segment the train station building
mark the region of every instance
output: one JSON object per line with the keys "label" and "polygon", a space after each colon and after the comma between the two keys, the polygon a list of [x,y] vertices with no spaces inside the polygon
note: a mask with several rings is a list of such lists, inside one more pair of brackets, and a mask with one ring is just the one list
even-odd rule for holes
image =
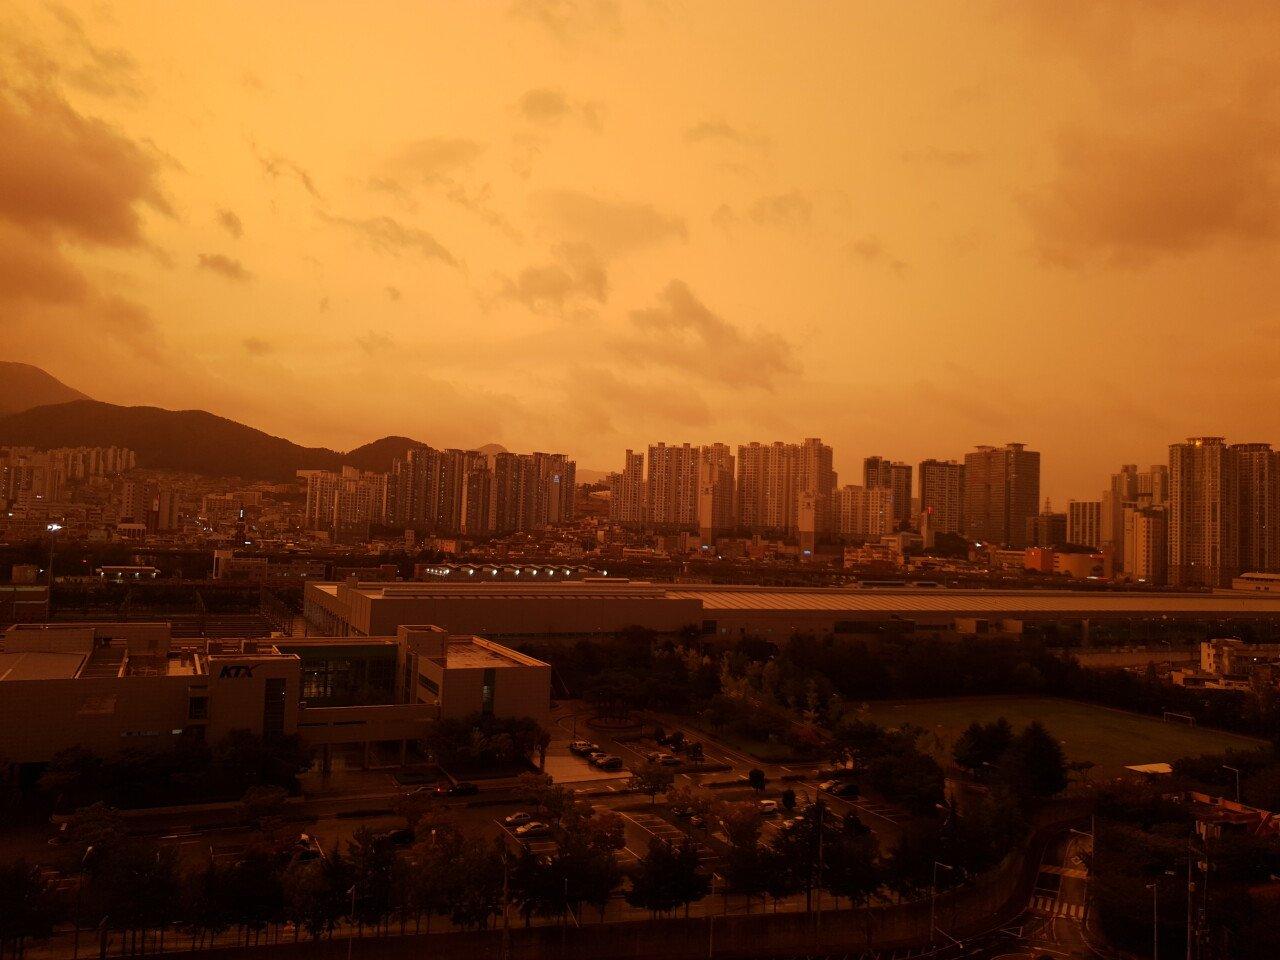
{"label": "train station building", "polygon": [[550,666],[481,637],[456,635],[434,626],[400,626],[385,637],[218,640],[175,640],[167,623],[79,623],[75,624],[17,624],[5,632],[0,650],[0,757],[18,764],[47,762],[61,750],[80,746],[106,756],[123,748],[169,744],[183,737],[213,742],[235,729],[267,737],[298,734],[305,743],[325,749],[338,743],[363,745],[398,744],[402,758],[409,743],[422,739],[431,721],[486,713],[501,717],[529,717],[546,726],[550,707]]}

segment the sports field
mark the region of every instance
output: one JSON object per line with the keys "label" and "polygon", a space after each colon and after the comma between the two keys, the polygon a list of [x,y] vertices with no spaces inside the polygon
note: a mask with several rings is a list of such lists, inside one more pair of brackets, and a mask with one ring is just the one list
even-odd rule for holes
{"label": "sports field", "polygon": [[866,711],[858,710],[858,715],[888,728],[908,723],[925,729],[920,745],[940,759],[949,759],[955,740],[972,721],[989,722],[1003,716],[1018,730],[1033,720],[1039,720],[1061,741],[1069,760],[1091,760],[1098,766],[1089,774],[1092,778],[1118,776],[1126,765],[1172,761],[1183,756],[1220,752],[1228,748],[1251,749],[1264,745],[1263,741],[1074,701],[1031,697],[974,697],[954,699],[870,702]]}

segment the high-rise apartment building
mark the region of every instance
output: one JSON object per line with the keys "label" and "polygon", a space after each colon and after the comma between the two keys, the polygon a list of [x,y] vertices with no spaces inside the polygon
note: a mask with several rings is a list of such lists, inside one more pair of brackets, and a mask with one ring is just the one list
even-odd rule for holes
{"label": "high-rise apartment building", "polygon": [[1167,581],[1168,539],[1168,511],[1164,506],[1131,507],[1125,510],[1124,561],[1123,571],[1126,577],[1133,581],[1153,585],[1164,585]]}
{"label": "high-rise apartment building", "polygon": [[863,478],[865,487],[888,487],[893,491],[894,507],[895,512],[894,520],[896,529],[908,529],[914,524],[912,468],[910,464],[892,461],[880,456],[865,457],[863,464]]}
{"label": "high-rise apartment building", "polygon": [[740,525],[755,533],[788,533],[794,530],[797,483],[797,445],[776,442],[767,444],[753,443],[738,446],[737,469],[737,500]]}
{"label": "high-rise apartment building", "polygon": [[1101,528],[1102,524],[1102,501],[1081,501],[1073,500],[1068,502],[1068,520],[1067,539],[1070,544],[1098,549],[1102,544]]}
{"label": "high-rise apartment building", "polygon": [[646,521],[646,512],[644,470],[644,454],[628,449],[625,454],[624,467],[617,475],[611,494],[611,519],[629,526],[640,526]]}
{"label": "high-rise apartment building", "polygon": [[1039,501],[1040,453],[1026,449],[1025,444],[1011,443],[1003,447],[981,446],[965,457],[964,492],[964,520],[966,536],[974,540],[1019,548],[1026,546],[1027,521],[1038,513]]}
{"label": "high-rise apartment building", "polygon": [[647,495],[649,522],[658,527],[675,527],[692,528],[697,522],[699,450],[689,444],[675,445],[658,443],[649,446],[648,452]]}
{"label": "high-rise apartment building", "polygon": [[699,533],[704,541],[718,535],[732,530],[737,525],[734,500],[736,493],[735,460],[728,445],[717,443],[701,447],[698,452],[697,521]]}
{"label": "high-rise apartment building", "polygon": [[1239,501],[1235,454],[1221,437],[1196,437],[1170,446],[1169,478],[1170,504],[1168,533],[1169,580],[1175,586],[1227,586],[1239,571]]}
{"label": "high-rise apartment building", "polygon": [[930,527],[934,533],[961,534],[963,527],[963,488],[964,466],[958,462],[929,459],[918,464],[920,511],[928,515]]}
{"label": "high-rise apartment building", "polygon": [[833,449],[817,438],[807,438],[800,444],[797,452],[796,475],[797,501],[794,526],[802,534],[811,535],[814,540],[824,538],[830,535],[835,525],[834,497],[837,485],[837,476],[833,468]]}
{"label": "high-rise apartment building", "polygon": [[895,507],[892,487],[846,485],[838,490],[836,497],[836,532],[842,541],[853,542],[876,540],[895,531]]}
{"label": "high-rise apartment building", "polygon": [[1267,443],[1240,443],[1231,445],[1231,452],[1235,459],[1238,494],[1238,512],[1239,572],[1275,572],[1280,570],[1280,471],[1277,464],[1277,453]]}

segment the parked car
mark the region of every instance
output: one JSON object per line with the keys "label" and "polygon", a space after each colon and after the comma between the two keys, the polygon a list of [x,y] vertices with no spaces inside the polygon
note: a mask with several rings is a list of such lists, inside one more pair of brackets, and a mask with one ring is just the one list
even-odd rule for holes
{"label": "parked car", "polygon": [[779,801],[770,799],[765,799],[757,801],[757,806],[760,813],[765,816],[776,815],[781,809]]}
{"label": "parked car", "polygon": [[571,753],[580,756],[587,756],[594,752],[598,752],[600,749],[599,745],[587,740],[581,739],[577,739],[570,742],[569,747]]}
{"label": "parked car", "polygon": [[549,836],[551,832],[551,827],[546,823],[539,821],[530,821],[515,828],[514,833],[520,839],[534,839]]}
{"label": "parked car", "polygon": [[533,821],[533,815],[525,811],[519,811],[506,816],[503,820],[504,825],[511,827],[517,827]]}
{"label": "parked car", "polygon": [[294,843],[293,861],[298,862],[311,862],[325,859],[325,854],[317,838],[303,832]]}
{"label": "parked car", "polygon": [[858,797],[860,793],[858,785],[852,781],[829,780],[820,784],[819,789],[836,797]]}
{"label": "parked car", "polygon": [[478,794],[479,789],[474,783],[463,781],[450,784],[443,784],[435,788],[435,795],[442,797],[459,797],[472,796]]}
{"label": "parked car", "polygon": [[600,761],[609,756],[608,754],[601,750],[597,750],[588,754],[587,757],[588,762],[593,766],[598,766]]}
{"label": "parked car", "polygon": [[682,765],[683,761],[678,757],[671,754],[663,754],[657,762],[661,765],[666,766],[677,766]]}
{"label": "parked car", "polygon": [[614,755],[609,755],[602,758],[596,765],[600,769],[606,771],[617,771],[623,769],[624,763],[621,757]]}

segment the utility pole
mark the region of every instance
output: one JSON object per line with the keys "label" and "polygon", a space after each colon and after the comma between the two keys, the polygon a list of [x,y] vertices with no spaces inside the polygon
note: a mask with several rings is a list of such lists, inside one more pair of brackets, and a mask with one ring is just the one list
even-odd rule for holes
{"label": "utility pole", "polygon": [[503,890],[502,894],[503,910],[503,921],[501,955],[502,960],[510,960],[511,950],[509,919],[509,864],[510,856],[509,851],[504,851],[502,859],[503,865]]}
{"label": "utility pole", "polygon": [[1187,843],[1187,863],[1186,896],[1187,900],[1186,921],[1186,943],[1185,960],[1192,960],[1193,924],[1193,898],[1194,887],[1193,880],[1192,835],[1189,835]]}

